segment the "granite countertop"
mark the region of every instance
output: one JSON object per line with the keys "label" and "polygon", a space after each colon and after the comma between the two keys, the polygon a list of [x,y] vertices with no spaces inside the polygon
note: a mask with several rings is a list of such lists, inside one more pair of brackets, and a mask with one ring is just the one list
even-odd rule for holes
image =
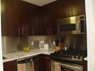
{"label": "granite countertop", "polygon": [[84,59],[84,60],[88,60],[86,56]]}
{"label": "granite countertop", "polygon": [[44,54],[49,55],[54,52],[55,52],[55,49],[46,50],[35,49],[31,50],[29,51],[31,52],[27,52],[21,51],[7,54],[2,55],[7,58],[2,60],[4,61],[2,62],[8,62],[9,61],[16,60],[27,57],[34,56],[41,54]]}

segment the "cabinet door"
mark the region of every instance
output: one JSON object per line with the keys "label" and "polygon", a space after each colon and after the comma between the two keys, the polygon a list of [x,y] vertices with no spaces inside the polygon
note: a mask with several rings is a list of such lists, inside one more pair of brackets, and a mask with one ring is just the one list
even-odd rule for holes
{"label": "cabinet door", "polygon": [[85,61],[84,60],[83,71],[87,71],[87,61]]}
{"label": "cabinet door", "polygon": [[17,71],[17,61],[15,60],[16,61],[12,61],[3,63],[4,71]]}
{"label": "cabinet door", "polygon": [[69,13],[70,11],[70,16],[82,15],[85,14],[85,0],[77,0],[79,1],[73,0],[69,0],[70,4],[70,9]]}
{"label": "cabinet door", "polygon": [[45,56],[45,71],[51,71],[51,62],[50,58]]}
{"label": "cabinet door", "polygon": [[54,2],[52,3],[51,3],[42,7],[42,12],[43,10],[42,14],[43,12],[43,16],[42,20],[44,24],[44,34],[47,35],[56,35],[56,31],[57,27],[56,28],[57,24],[57,11],[56,13],[57,9],[57,6],[56,8],[57,4],[58,3]]}
{"label": "cabinet door", "polygon": [[57,7],[58,19],[65,18],[69,16],[69,14],[70,2],[69,1],[71,0],[58,0],[57,3]]}
{"label": "cabinet door", "polygon": [[3,70],[6,71],[17,71],[17,69],[15,68],[11,68],[13,69]]}
{"label": "cabinet door", "polygon": [[20,23],[21,27],[22,31],[21,29],[22,32],[22,35],[29,35],[27,36],[31,35],[35,35],[38,34],[39,30],[39,23],[38,10],[39,7],[28,3],[27,2],[23,2],[22,0],[21,4],[21,8],[20,6],[21,12],[20,11],[21,17],[20,16],[21,21],[21,25]]}
{"label": "cabinet door", "polygon": [[1,24],[2,32],[2,36],[6,36],[7,34],[7,28],[6,17],[7,17],[6,14],[6,0],[1,0]]}
{"label": "cabinet door", "polygon": [[7,0],[7,26],[8,36],[13,36],[20,35],[19,31],[20,32],[19,26],[20,22],[19,23],[20,20],[19,15],[20,17],[19,10],[19,1],[17,0]]}
{"label": "cabinet door", "polygon": [[39,56],[38,64],[39,68],[39,71],[45,71],[45,62],[44,55],[42,54],[40,55]]}
{"label": "cabinet door", "polygon": [[41,20],[43,24],[44,25],[42,29],[43,29],[44,35],[49,35],[49,25],[50,21],[49,16],[49,9],[48,11],[47,6],[43,6],[45,7],[42,7],[42,20]]}

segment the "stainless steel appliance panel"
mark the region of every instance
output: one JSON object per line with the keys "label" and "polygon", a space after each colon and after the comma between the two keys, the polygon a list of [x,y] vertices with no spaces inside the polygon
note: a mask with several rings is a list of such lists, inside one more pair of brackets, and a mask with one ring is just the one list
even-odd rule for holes
{"label": "stainless steel appliance panel", "polygon": [[72,34],[85,34],[85,16],[83,15],[79,15],[81,16],[75,16],[61,19],[60,18],[57,22],[57,31],[58,35]]}

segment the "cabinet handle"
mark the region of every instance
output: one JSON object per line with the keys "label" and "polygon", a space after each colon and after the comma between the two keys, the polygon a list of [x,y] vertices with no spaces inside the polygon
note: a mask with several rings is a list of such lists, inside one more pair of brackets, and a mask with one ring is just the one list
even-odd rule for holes
{"label": "cabinet handle", "polygon": [[69,8],[67,11],[67,17],[69,17]]}
{"label": "cabinet handle", "polygon": [[71,7],[71,16],[73,16],[73,9]]}
{"label": "cabinet handle", "polygon": [[49,36],[49,28],[47,28],[47,33]]}
{"label": "cabinet handle", "polygon": [[24,35],[24,28],[22,28],[22,35]]}
{"label": "cabinet handle", "polygon": [[33,27],[32,32],[34,36],[34,32],[35,32]]}
{"label": "cabinet handle", "polygon": [[20,26],[19,29],[19,33],[18,33],[20,36]]}
{"label": "cabinet handle", "polygon": [[50,34],[52,34],[52,28],[50,28]]}

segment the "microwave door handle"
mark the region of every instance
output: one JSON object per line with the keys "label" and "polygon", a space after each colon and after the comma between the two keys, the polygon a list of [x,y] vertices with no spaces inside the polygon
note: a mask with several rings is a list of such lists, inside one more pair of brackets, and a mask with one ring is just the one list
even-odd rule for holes
{"label": "microwave door handle", "polygon": [[80,25],[80,21],[77,22],[77,28],[79,34],[81,29]]}
{"label": "microwave door handle", "polygon": [[81,70],[83,68],[76,66],[65,64],[60,64],[60,66],[68,68],[73,69]]}

